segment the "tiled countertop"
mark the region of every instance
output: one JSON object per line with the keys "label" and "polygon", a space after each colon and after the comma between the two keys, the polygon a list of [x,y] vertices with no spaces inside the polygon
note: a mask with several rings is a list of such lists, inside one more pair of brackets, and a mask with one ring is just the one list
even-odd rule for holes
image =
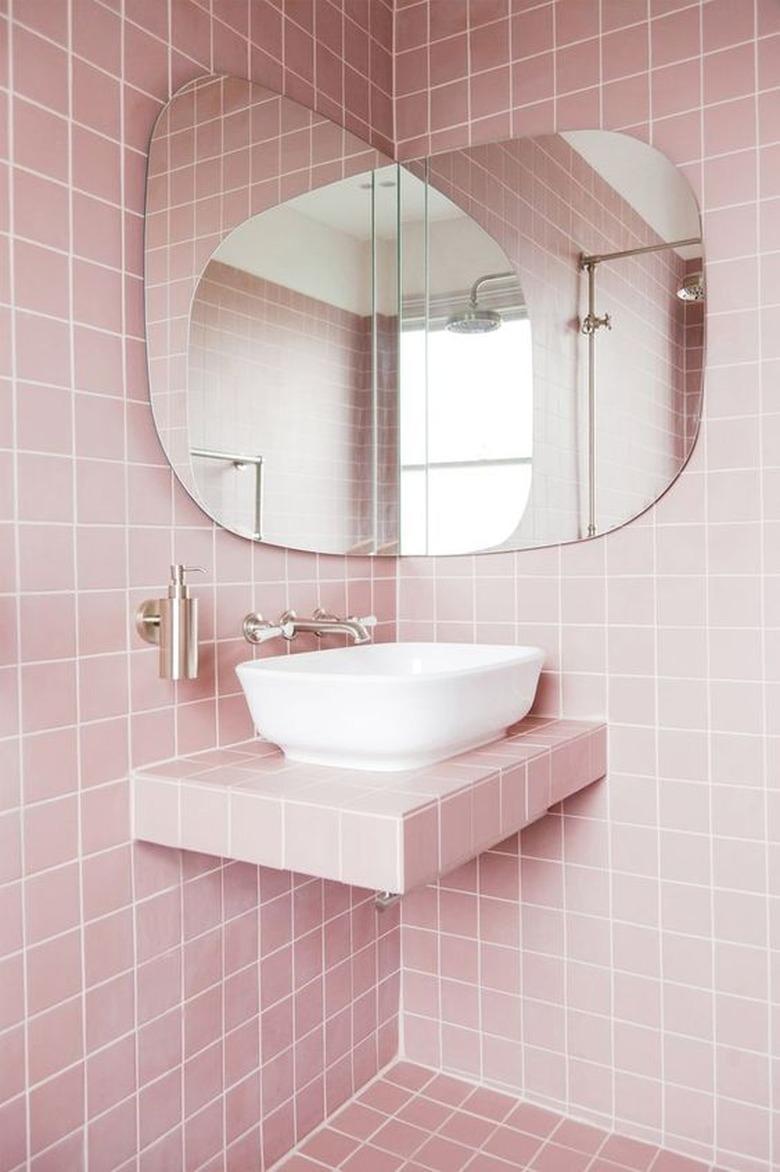
{"label": "tiled countertop", "polygon": [[132,774],[135,838],[298,872],[398,894],[433,880],[543,816],[551,806],[603,776],[606,771],[606,728],[601,723],[528,717],[497,742],[426,768],[394,773],[356,771],[291,762],[272,744],[257,740],[148,766]]}

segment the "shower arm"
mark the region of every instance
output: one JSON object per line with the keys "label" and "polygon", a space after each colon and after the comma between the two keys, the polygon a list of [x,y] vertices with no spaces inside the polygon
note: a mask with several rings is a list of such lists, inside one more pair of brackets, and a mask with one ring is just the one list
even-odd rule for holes
{"label": "shower arm", "polygon": [[479,288],[485,283],[497,280],[516,278],[517,274],[513,271],[506,271],[487,274],[479,278],[472,284],[469,299],[470,303],[473,308],[478,308],[478,303],[477,296]]}
{"label": "shower arm", "polygon": [[593,537],[597,535],[596,514],[596,418],[595,355],[596,332],[601,328],[612,329],[610,314],[597,315],[595,309],[596,285],[596,269],[600,263],[682,247],[698,245],[702,243],[701,237],[684,239],[604,254],[581,254],[578,269],[588,274],[588,312],[582,323],[581,332],[588,338],[588,510],[587,537]]}
{"label": "shower arm", "polygon": [[589,266],[596,265],[603,262],[631,257],[665,250],[698,245],[702,243],[701,237],[683,239],[603,254],[581,254],[579,262],[579,270],[586,270]]}

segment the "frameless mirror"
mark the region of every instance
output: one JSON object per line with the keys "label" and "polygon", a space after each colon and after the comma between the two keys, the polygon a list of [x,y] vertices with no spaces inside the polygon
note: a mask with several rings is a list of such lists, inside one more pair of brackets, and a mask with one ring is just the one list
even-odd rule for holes
{"label": "frameless mirror", "polygon": [[151,144],[146,217],[146,303],[152,407],[163,447],[183,484],[208,515],[233,532],[278,545],[327,553],[440,555],[515,549],[578,540],[622,525],[652,504],[677,477],[695,443],[701,409],[704,293],[700,218],[688,181],[660,152],[626,135],[591,130],[513,139],[396,165],[344,130],[285,98],[235,78],[207,78],[177,93],[159,119]]}

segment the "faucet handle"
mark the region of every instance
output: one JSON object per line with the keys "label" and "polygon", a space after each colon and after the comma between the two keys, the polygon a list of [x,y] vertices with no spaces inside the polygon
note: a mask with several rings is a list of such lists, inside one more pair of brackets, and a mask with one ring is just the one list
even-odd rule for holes
{"label": "faucet handle", "polygon": [[242,627],[244,638],[249,642],[255,644],[261,644],[271,639],[281,636],[290,639],[294,632],[293,623],[289,620],[284,621],[284,615],[279,625],[273,625],[259,613],[251,612],[245,616]]}

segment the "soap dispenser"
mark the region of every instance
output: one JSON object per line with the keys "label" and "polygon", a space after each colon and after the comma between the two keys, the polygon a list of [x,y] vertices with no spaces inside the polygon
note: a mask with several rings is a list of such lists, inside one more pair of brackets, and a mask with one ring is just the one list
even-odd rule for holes
{"label": "soap dispenser", "polygon": [[201,567],[186,567],[181,564],[173,564],[171,568],[171,578],[168,586],[167,597],[144,601],[136,613],[136,628],[140,636],[147,642],[159,645],[159,678],[174,680],[197,678],[198,671],[198,601],[191,596],[189,587],[185,580],[185,574],[194,572],[206,573]]}

